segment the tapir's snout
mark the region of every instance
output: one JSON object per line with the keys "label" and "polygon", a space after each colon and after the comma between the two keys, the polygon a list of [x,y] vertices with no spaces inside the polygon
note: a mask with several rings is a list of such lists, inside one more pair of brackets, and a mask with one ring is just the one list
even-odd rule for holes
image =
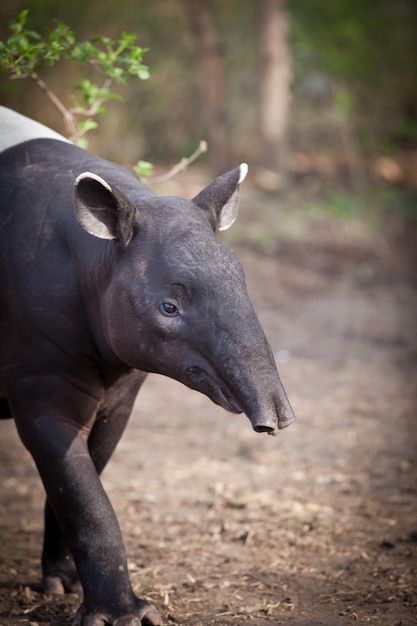
{"label": "tapir's snout", "polygon": [[274,401],[265,403],[265,406],[255,412],[248,415],[253,427],[254,431],[258,433],[266,433],[273,436],[277,435],[279,431],[285,428],[295,421],[295,415],[286,395],[286,392],[280,382],[278,392],[278,398]]}
{"label": "tapir's snout", "polygon": [[[273,367],[271,372],[273,380],[268,384],[263,381],[255,381],[240,369],[237,381],[228,380],[228,385],[211,370],[209,375],[207,370],[194,366],[186,369],[186,377],[184,381],[187,385],[204,393],[214,401],[228,411],[234,413],[245,413],[249,419],[255,432],[276,436],[280,430],[286,428],[296,419],[294,413],[275,367]],[[271,386],[275,390],[271,394]]]}

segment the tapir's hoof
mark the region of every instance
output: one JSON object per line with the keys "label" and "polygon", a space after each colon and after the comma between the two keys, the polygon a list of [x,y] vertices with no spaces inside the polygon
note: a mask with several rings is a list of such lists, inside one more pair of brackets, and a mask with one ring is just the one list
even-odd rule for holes
{"label": "tapir's hoof", "polygon": [[113,618],[105,614],[87,614],[81,606],[73,622],[72,626],[163,626],[162,618],[154,606],[142,600],[138,600],[138,607],[136,612],[126,614],[117,618]]}
{"label": "tapir's hoof", "polygon": [[75,593],[82,594],[82,587],[80,582],[78,579],[70,581],[65,580],[59,576],[45,576],[43,581],[44,591],[46,593],[57,595],[62,595],[66,593]]}

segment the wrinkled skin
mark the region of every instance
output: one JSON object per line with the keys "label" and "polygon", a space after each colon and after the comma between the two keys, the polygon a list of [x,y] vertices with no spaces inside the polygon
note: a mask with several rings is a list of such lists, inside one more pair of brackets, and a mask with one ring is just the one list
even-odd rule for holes
{"label": "wrinkled skin", "polygon": [[23,142],[0,153],[0,417],[14,416],[20,437],[34,458],[47,494],[42,562],[45,589],[52,593],[83,590],[84,599],[74,621],[77,626],[130,626],[163,624],[156,608],[134,596],[129,580],[126,557],[117,520],[99,478],[122,434],[138,392],[149,371],[164,374],[202,392],[230,412],[247,414],[255,431],[275,434],[294,419],[269,347],[247,295],[242,268],[232,253],[221,243],[215,231],[228,227],[236,217],[238,188],[244,175],[242,166],[218,179],[192,200],[158,196],[141,184],[128,170],[99,159],[65,142],[48,138]]}

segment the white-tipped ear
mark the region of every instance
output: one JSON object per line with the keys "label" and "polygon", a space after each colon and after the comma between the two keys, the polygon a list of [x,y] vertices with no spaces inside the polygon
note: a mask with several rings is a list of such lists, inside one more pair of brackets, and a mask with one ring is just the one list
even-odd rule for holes
{"label": "white-tipped ear", "polygon": [[76,179],[75,180],[75,185],[78,185],[80,181],[86,179],[90,179],[94,180],[99,183],[109,191],[111,192],[111,188],[110,186],[103,178],[96,174],[87,171],[78,175]]}
{"label": "white-tipped ear", "polygon": [[244,163],[237,168],[217,178],[198,194],[192,201],[209,214],[215,229],[220,231],[228,229],[235,221],[238,213],[239,203],[239,187],[241,183],[245,178],[249,167]]}
{"label": "white-tipped ear", "polygon": [[82,227],[90,234],[102,239],[115,239],[127,246],[133,235],[136,217],[136,207],[115,187],[111,187],[109,183],[100,176],[90,172],[82,172],[75,180],[74,198],[77,218]]}
{"label": "white-tipped ear", "polygon": [[238,182],[238,184],[241,184],[246,177],[248,172],[248,166],[246,163],[242,163],[240,166],[240,176]]}
{"label": "white-tipped ear", "polygon": [[226,230],[232,226],[236,219],[238,214],[239,204],[240,185],[246,177],[248,170],[248,166],[246,163],[242,163],[239,168],[239,173],[240,171],[238,182],[235,190],[220,212],[218,230],[222,231]]}

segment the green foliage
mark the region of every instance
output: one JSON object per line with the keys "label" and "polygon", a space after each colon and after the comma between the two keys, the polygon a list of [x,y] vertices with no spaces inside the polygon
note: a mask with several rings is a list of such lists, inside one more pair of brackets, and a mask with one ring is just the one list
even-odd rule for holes
{"label": "green foliage", "polygon": [[388,186],[380,189],[380,205],[386,214],[395,215],[408,219],[417,227],[417,192],[415,189],[397,188]]}
{"label": "green foliage", "polygon": [[334,190],[324,196],[319,202],[312,203],[309,208],[309,215],[318,217],[323,214],[329,213],[347,221],[361,216],[364,217],[370,209],[369,199],[365,193],[350,193],[340,190]]}
{"label": "green foliage", "polygon": [[340,87],[335,91],[334,98],[334,105],[336,114],[340,120],[349,119],[351,115],[354,108],[354,99],[352,93],[345,87]]}
{"label": "green foliage", "polygon": [[[402,148],[415,149],[417,133],[417,56],[416,52],[417,4],[414,0],[374,0],[367,2],[360,0],[336,0],[330,3],[319,0],[292,0],[286,4],[291,17],[291,40],[293,55],[294,82],[296,94],[301,96],[298,100],[298,112],[303,106],[305,114],[314,116],[314,126],[320,137],[320,124],[330,113],[341,126],[346,125],[360,138],[360,146],[365,157],[382,151],[390,153]],[[318,77],[322,84],[315,90],[310,87],[318,87],[310,77]],[[330,139],[334,146],[338,137],[335,133]]]}
{"label": "green foliage", "polygon": [[[290,147],[308,155],[326,154],[330,158],[346,157],[346,148],[342,143],[340,130],[353,138],[365,162],[381,154],[392,154],[399,149],[414,149],[417,144],[417,57],[416,52],[417,0],[333,0],[287,0],[284,7],[289,14],[294,91],[291,109]],[[190,153],[196,137],[204,136],[203,104],[200,97],[198,65],[184,2],[124,0],[121,4],[95,0],[85,3],[50,0],[17,0],[0,3],[0,37],[5,43],[9,33],[5,29],[10,18],[26,7],[30,7],[30,22],[21,27],[17,18],[11,37],[26,37],[28,47],[32,49],[48,36],[54,41],[58,50],[43,51],[39,56],[47,62],[68,44],[68,31],[62,30],[60,36],[47,35],[42,25],[53,24],[52,33],[58,24],[51,21],[57,16],[77,33],[77,39],[88,40],[98,33],[113,37],[123,30],[135,32],[142,46],[152,48],[146,58],[152,65],[152,80],[141,84],[133,80],[121,91],[114,75],[111,92],[121,93],[128,104],[126,111],[99,133],[100,152],[115,160],[135,161],[138,149],[143,159],[174,163],[177,155]],[[252,165],[263,158],[261,140],[258,130],[260,81],[262,76],[259,54],[259,30],[260,3],[249,0],[210,1],[208,5],[225,66],[227,104],[225,111],[229,132],[227,139],[233,160],[248,160]],[[89,45],[79,46],[78,67],[83,73],[69,85],[58,79],[56,72],[42,72],[42,76],[64,100],[73,83],[79,82],[75,102],[65,100],[69,107],[92,109],[91,101],[104,95],[92,92],[87,80],[101,90],[104,80],[96,78],[98,67],[89,62]],[[21,102],[15,81],[3,80],[0,84],[2,102],[12,106],[29,107],[32,90],[25,85],[26,103]],[[104,42],[91,38],[91,45],[100,49],[104,56],[117,52],[117,45],[108,50]],[[110,110],[113,103],[107,99],[99,105]],[[0,64],[4,68],[5,49],[1,49]],[[317,87],[314,77],[322,81],[320,90],[310,87]],[[65,61],[55,67],[66,70]],[[41,64],[33,70],[41,74]],[[117,141],[122,134],[125,138],[124,143]]]}
{"label": "green foliage", "polygon": [[[110,89],[112,84],[125,85],[130,77],[135,77],[145,81],[149,76],[149,71],[142,61],[146,49],[135,45],[136,35],[124,32],[117,40],[102,36],[85,41],[77,41],[74,32],[62,22],[56,20],[54,28],[46,29],[42,35],[27,27],[28,9],[20,12],[17,18],[10,22],[11,36],[4,42],[0,42],[0,72],[13,79],[24,78],[32,78],[47,95],[63,115],[70,138],[81,147],[87,147],[85,136],[88,131],[97,128],[97,122],[94,117],[106,113],[105,104],[111,101],[121,101],[121,96]],[[76,93],[72,96],[72,107],[67,107],[45,83],[38,73],[44,66],[51,66],[61,61],[68,61],[92,68],[100,78],[99,82],[85,78],[73,87]],[[190,157],[185,157],[166,174],[155,180],[164,180],[184,169],[202,153],[208,149],[204,141]],[[151,178],[153,171],[153,164],[140,160],[133,169],[142,178]],[[76,116],[82,116],[86,119],[76,120]]]}
{"label": "green foliage", "polygon": [[153,172],[153,167],[152,163],[146,161],[140,160],[139,160],[136,165],[135,164],[134,170],[136,174],[139,178],[148,178],[152,176]]}
{"label": "green foliage", "polygon": [[129,33],[123,33],[119,39],[113,40],[107,37],[96,37],[88,41],[77,42],[73,31],[67,26],[61,22],[57,21],[55,27],[46,31],[43,37],[38,33],[26,27],[28,9],[20,13],[16,20],[12,20],[10,24],[11,36],[6,42],[0,42],[0,70],[14,77],[24,77],[33,75],[43,65],[50,66],[63,59],[67,59],[80,64],[90,64],[102,74],[118,84],[125,84],[129,76],[135,76],[143,80],[149,77],[148,68],[141,61],[146,50],[135,45],[136,35]]}
{"label": "green foliage", "polygon": [[[0,72],[14,79],[30,77],[37,82],[64,116],[72,141],[85,146],[85,133],[98,126],[92,117],[106,113],[105,103],[122,98],[109,88],[114,84],[123,86],[131,76],[144,80],[150,76],[147,66],[143,64],[142,59],[146,50],[135,45],[136,35],[124,32],[116,41],[106,37],[95,37],[91,40],[79,42],[70,28],[58,20],[54,27],[46,30],[42,35],[27,27],[28,10],[24,10],[10,24],[11,36],[4,42],[0,42]],[[75,89],[80,93],[80,97],[73,96],[73,106],[68,108],[51,92],[38,73],[43,66],[50,66],[65,60],[92,67],[99,77],[100,83],[85,79],[76,85]],[[76,122],[76,116],[85,116],[86,120]]]}
{"label": "green foliage", "polygon": [[360,192],[348,192],[339,188],[335,188],[323,193],[320,199],[311,202],[306,210],[310,217],[318,220],[329,215],[334,216],[344,222],[355,220],[363,220],[377,228],[382,227],[386,220],[387,216],[396,216],[409,219],[410,223],[417,224],[417,190],[378,184]]}
{"label": "green foliage", "polygon": [[[319,65],[336,76],[360,81],[365,80],[374,84],[384,78],[392,67],[397,65],[399,60],[404,60],[414,47],[415,39],[416,9],[414,3],[407,0],[374,0],[370,3],[359,0],[340,0],[325,3],[320,0],[294,0],[287,6],[292,15],[293,39],[296,55],[302,55],[309,64]],[[416,67],[415,59],[409,58],[410,65]]]}

